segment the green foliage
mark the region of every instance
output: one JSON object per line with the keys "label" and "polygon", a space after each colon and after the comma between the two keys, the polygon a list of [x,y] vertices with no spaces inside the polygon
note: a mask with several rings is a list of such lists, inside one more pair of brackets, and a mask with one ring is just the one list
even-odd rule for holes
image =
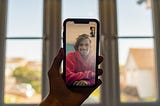
{"label": "green foliage", "polygon": [[16,78],[17,83],[30,83],[37,93],[40,93],[41,89],[41,72],[37,70],[33,70],[26,67],[18,67],[13,71],[12,76]]}
{"label": "green foliage", "polygon": [[33,88],[34,88],[37,93],[41,93],[41,81],[40,80],[38,81],[32,81],[31,84]]}
{"label": "green foliage", "polygon": [[5,103],[14,103],[18,102],[18,98],[13,96],[7,95],[5,95],[4,100]]}

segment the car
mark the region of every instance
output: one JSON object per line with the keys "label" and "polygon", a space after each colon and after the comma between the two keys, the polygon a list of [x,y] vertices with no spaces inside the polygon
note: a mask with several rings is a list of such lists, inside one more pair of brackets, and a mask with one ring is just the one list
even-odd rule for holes
{"label": "car", "polygon": [[8,93],[16,95],[28,97],[29,98],[33,96],[35,92],[35,91],[32,86],[31,84],[25,83],[21,83],[23,84],[18,84],[14,86],[11,87],[8,91]]}

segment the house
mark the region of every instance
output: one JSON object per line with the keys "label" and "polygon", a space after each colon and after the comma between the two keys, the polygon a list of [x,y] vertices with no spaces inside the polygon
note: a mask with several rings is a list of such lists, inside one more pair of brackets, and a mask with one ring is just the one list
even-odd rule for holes
{"label": "house", "polygon": [[125,80],[126,86],[136,88],[137,92],[138,90],[138,95],[141,99],[142,98],[156,97],[156,78],[154,58],[154,53],[153,49],[149,48],[131,48],[129,51],[128,57],[126,63],[124,67],[125,67],[126,76]]}
{"label": "house", "polygon": [[28,61],[25,66],[26,67],[28,67],[30,69],[40,71],[42,70],[42,63],[39,61]]}
{"label": "house", "polygon": [[126,76],[125,78],[126,74],[126,73],[124,69],[124,66],[120,66],[120,72],[119,70],[120,76],[120,90],[122,90],[126,88]]}

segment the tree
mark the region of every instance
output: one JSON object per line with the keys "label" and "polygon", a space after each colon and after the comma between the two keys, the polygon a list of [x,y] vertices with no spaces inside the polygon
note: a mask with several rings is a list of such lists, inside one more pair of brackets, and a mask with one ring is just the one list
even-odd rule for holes
{"label": "tree", "polygon": [[33,70],[28,68],[29,67],[18,67],[13,71],[12,76],[16,78],[17,83],[30,83],[37,93],[40,93],[41,89],[41,72],[37,70]]}

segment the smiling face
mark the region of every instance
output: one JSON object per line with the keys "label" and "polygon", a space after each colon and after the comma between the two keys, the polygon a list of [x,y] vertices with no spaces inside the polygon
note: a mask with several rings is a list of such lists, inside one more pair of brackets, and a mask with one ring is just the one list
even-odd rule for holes
{"label": "smiling face", "polygon": [[91,43],[89,39],[85,39],[83,40],[79,43],[78,50],[83,57],[86,57],[89,53],[91,47]]}

